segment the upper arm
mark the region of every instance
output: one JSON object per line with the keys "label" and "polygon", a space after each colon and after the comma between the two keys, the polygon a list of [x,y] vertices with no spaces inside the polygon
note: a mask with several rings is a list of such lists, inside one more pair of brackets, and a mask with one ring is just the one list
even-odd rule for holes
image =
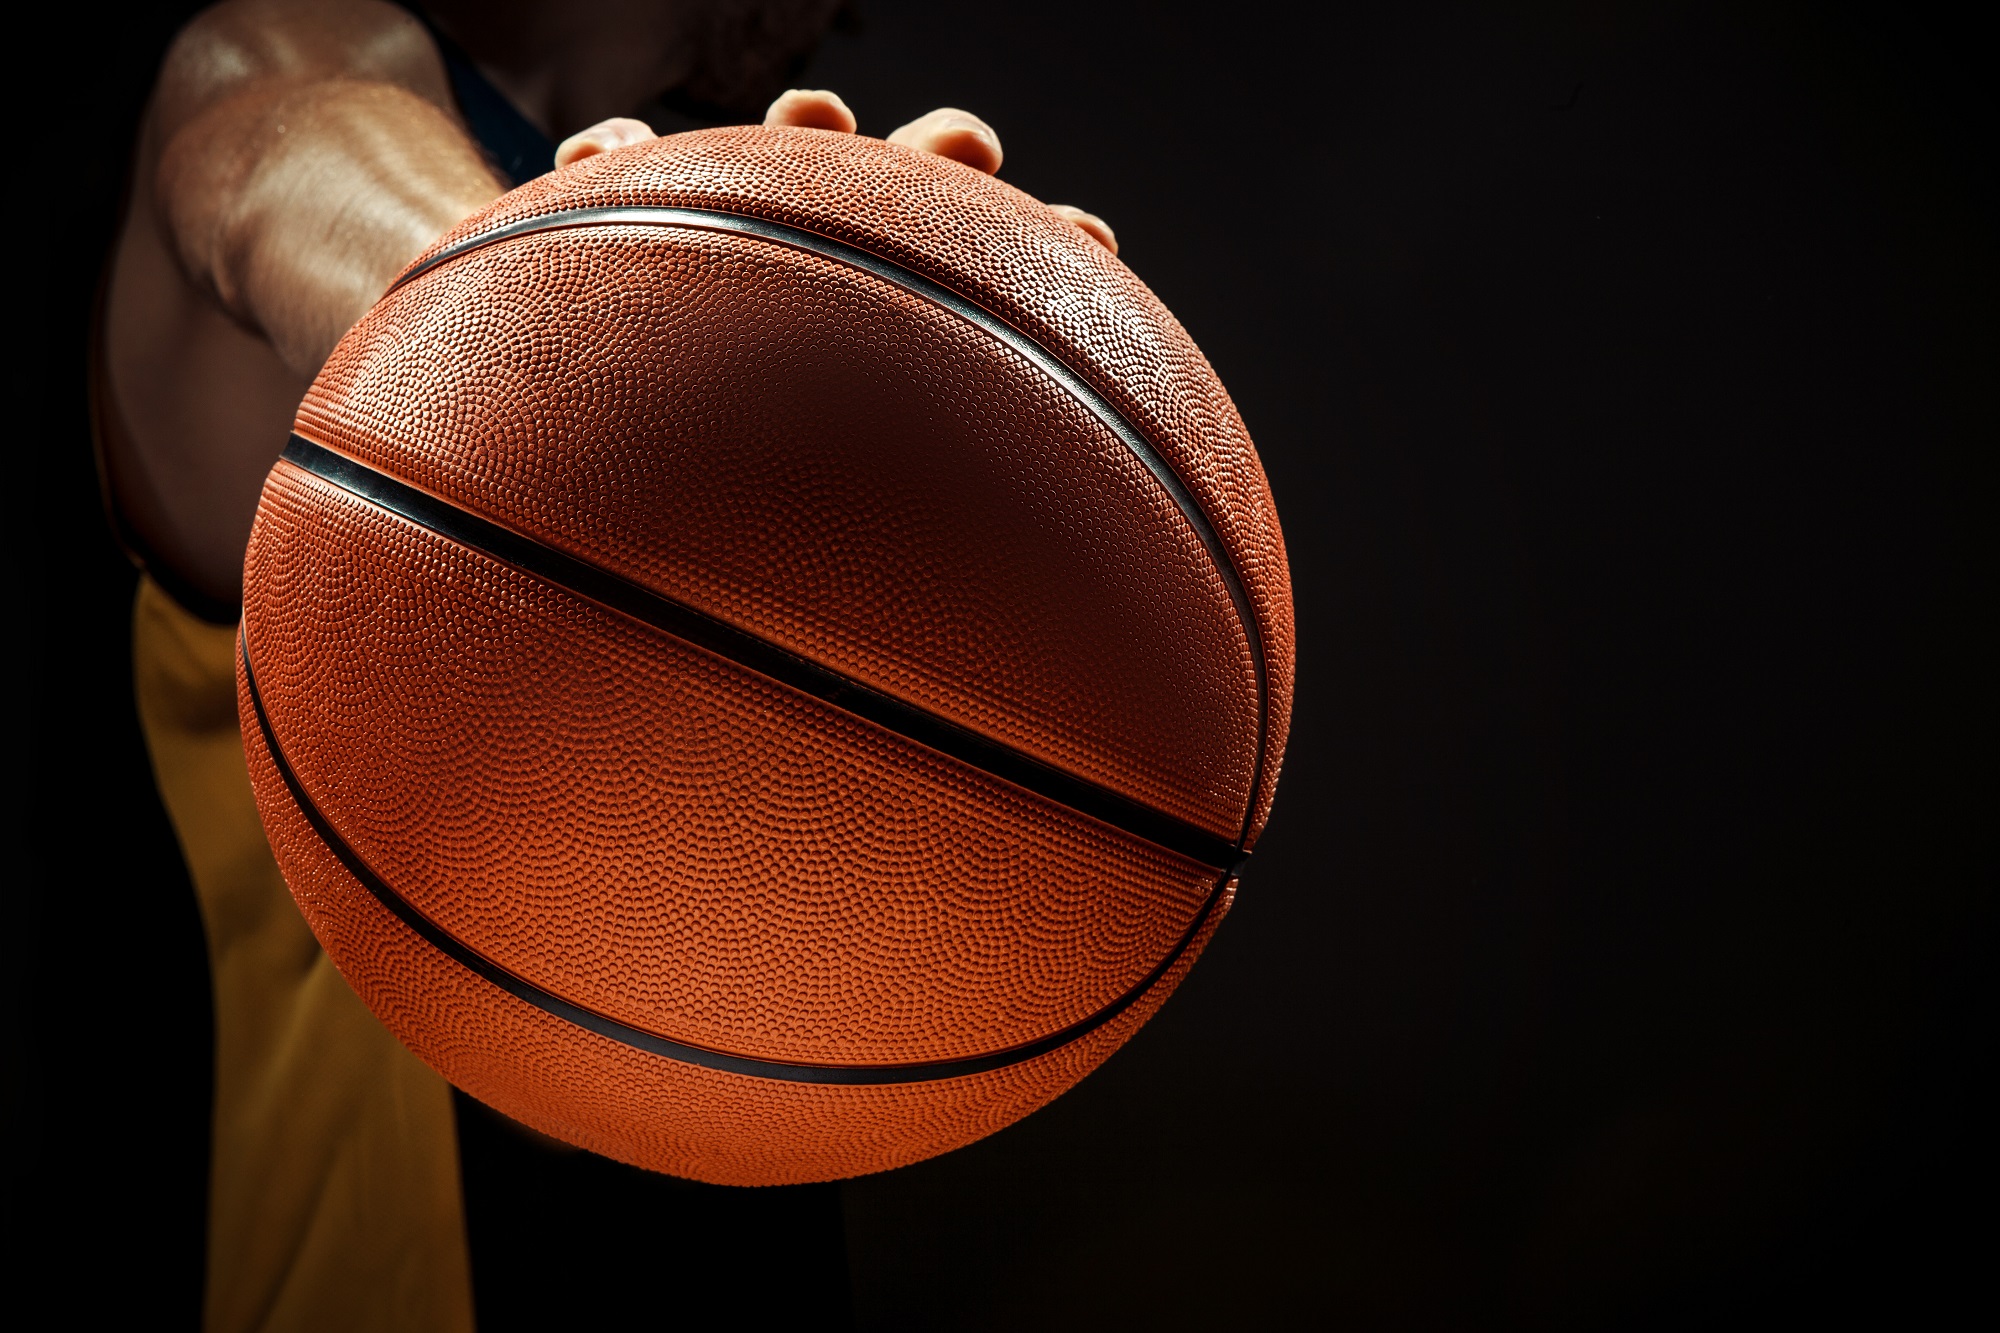
{"label": "upper arm", "polygon": [[454,115],[446,73],[428,34],[406,12],[377,0],[230,0],[199,15],[175,42],[162,68],[137,169],[156,225],[189,281],[239,321],[266,336],[290,365],[308,373],[395,272],[440,232],[499,193],[499,184]]}
{"label": "upper arm", "polygon": [[[213,268],[224,229],[241,212],[239,195],[266,159],[299,148],[297,134],[339,134],[337,119],[313,116],[314,104],[371,93],[376,104],[408,98],[402,120],[426,120],[435,139],[442,122],[456,124],[449,82],[435,47],[421,25],[402,8],[379,0],[226,0],[198,14],[174,40],[159,71],[140,147],[134,183],[149,196],[170,245],[194,280],[234,304]],[[461,143],[459,157],[477,159],[476,151]]]}
{"label": "upper arm", "polygon": [[403,88],[449,113],[453,106],[449,82],[438,53],[421,24],[401,7],[378,0],[227,0],[199,13],[176,37],[163,61],[149,110],[153,130],[161,146],[212,107],[263,84],[304,84],[320,80],[345,79],[383,83]]}
{"label": "upper arm", "polygon": [[422,247],[503,189],[456,117],[445,71],[429,36],[406,12],[375,0],[229,0],[200,14],[175,40],[154,86],[135,157],[130,198],[105,290],[100,330],[103,467],[114,509],[151,564],[220,602],[233,599],[260,483],[284,437],[300,394],[336,341]]}

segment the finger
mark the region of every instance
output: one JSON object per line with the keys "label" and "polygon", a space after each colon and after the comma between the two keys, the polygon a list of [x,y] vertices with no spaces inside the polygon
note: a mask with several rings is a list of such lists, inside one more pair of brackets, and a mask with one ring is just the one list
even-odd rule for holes
{"label": "finger", "polygon": [[614,117],[600,122],[564,140],[555,152],[555,165],[559,168],[607,151],[649,141],[657,137],[649,126],[642,121],[625,117]]}
{"label": "finger", "polygon": [[781,94],[768,108],[763,124],[768,127],[790,127],[822,129],[843,133],[855,133],[857,123],[853,113],[837,94],[824,90],[791,89]]}
{"label": "finger", "polygon": [[887,135],[889,142],[954,160],[987,174],[996,174],[1004,158],[1000,138],[987,123],[972,114],[953,108],[939,108]]}
{"label": "finger", "polygon": [[1078,228],[1114,255],[1119,252],[1119,245],[1114,231],[1102,218],[1071,205],[1056,204],[1047,206],[1055,213]]}

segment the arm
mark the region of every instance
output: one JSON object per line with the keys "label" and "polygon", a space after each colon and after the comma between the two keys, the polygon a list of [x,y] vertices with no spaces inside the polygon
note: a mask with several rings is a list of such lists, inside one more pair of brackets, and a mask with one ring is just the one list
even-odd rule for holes
{"label": "arm", "polygon": [[409,16],[375,0],[304,6],[272,0],[233,0],[199,17],[173,47],[153,101],[159,156],[150,183],[158,214],[187,278],[237,320],[263,334],[291,369],[308,377],[399,270],[436,236],[501,193],[503,188],[455,118],[444,71],[427,37]]}
{"label": "arm", "polygon": [[185,275],[232,317],[266,337],[289,368],[307,377],[316,372],[340,337],[372,305],[391,279],[435,237],[502,192],[484,164],[446,113],[401,88],[363,81],[328,80],[297,87],[259,87],[231,97],[192,121],[165,146],[155,185],[160,212]]}
{"label": "arm", "polygon": [[503,190],[455,118],[445,73],[427,34],[402,10],[376,0],[231,0],[201,14],[177,39],[162,69],[141,130],[130,203],[110,274],[101,333],[100,433],[111,500],[155,568],[218,603],[236,600],[243,551],[261,484],[308,383],[340,336],[429,241]]}

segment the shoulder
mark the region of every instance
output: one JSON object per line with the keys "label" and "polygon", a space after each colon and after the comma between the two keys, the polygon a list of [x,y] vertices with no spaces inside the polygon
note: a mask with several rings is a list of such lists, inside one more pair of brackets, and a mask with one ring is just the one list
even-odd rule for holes
{"label": "shoulder", "polygon": [[441,104],[449,104],[449,87],[439,54],[427,30],[406,8],[383,0],[226,0],[199,13],[176,37],[164,60],[154,97],[154,114],[166,129],[252,85],[268,81],[307,82],[325,79],[350,79],[399,85]]}

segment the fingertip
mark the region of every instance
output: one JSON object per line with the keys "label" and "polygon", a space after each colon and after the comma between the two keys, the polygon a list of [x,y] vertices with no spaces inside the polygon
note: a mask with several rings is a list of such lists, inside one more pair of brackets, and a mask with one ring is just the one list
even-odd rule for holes
{"label": "fingertip", "polygon": [[1114,230],[1100,219],[1087,216],[1077,220],[1075,224],[1114,256],[1120,254],[1120,246]]}
{"label": "fingertip", "polygon": [[1003,162],[1003,152],[997,136],[987,127],[983,125],[954,125],[941,128],[933,133],[925,146],[926,151],[958,162],[988,175],[997,174]]}
{"label": "fingertip", "polygon": [[955,108],[939,108],[891,133],[888,142],[953,160],[986,174],[996,174],[1005,158],[998,134],[981,118]]}
{"label": "fingertip", "polygon": [[554,154],[554,165],[559,169],[603,152],[603,148],[586,134],[581,133],[569,137],[559,144]]}
{"label": "fingertip", "polygon": [[1114,230],[1101,217],[1071,205],[1049,205],[1052,211],[1077,228],[1115,256],[1119,253],[1119,244]]}
{"label": "fingertip", "polygon": [[768,108],[763,124],[768,127],[814,128],[841,133],[855,133],[858,121],[843,99],[829,90],[791,89],[781,94]]}
{"label": "fingertip", "polygon": [[564,140],[557,148],[554,159],[555,166],[560,168],[605,152],[658,138],[647,123],[628,117],[616,117],[598,123]]}

